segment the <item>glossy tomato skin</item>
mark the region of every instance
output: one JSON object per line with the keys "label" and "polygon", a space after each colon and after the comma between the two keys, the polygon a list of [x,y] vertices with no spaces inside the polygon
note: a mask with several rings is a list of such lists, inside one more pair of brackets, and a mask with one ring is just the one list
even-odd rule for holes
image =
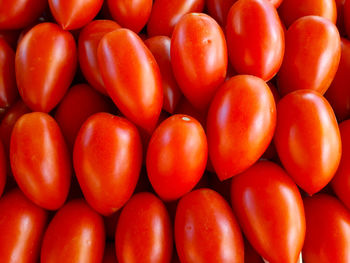
{"label": "glossy tomato skin", "polygon": [[155,191],[163,200],[168,201],[176,200],[191,190],[199,181],[206,167],[208,152],[206,135],[202,127],[198,121],[189,116],[178,114],[172,116],[161,123],[154,132],[149,143],[146,159],[146,165],[149,179]]}
{"label": "glossy tomato skin", "polygon": [[311,195],[317,192],[327,185],[334,175],[338,167],[340,161],[342,148],[340,134],[337,122],[332,108],[323,96],[316,92],[311,90],[298,90],[287,95],[281,99],[277,106],[277,122],[274,140],[275,145],[280,159],[287,172],[291,176],[298,186]]}
{"label": "glossy tomato skin", "polygon": [[79,61],[80,67],[86,79],[92,87],[104,94],[107,94],[102,78],[99,67],[98,62],[97,55],[97,51],[98,45],[103,36],[108,33],[120,28],[120,26],[115,22],[111,20],[94,20],[83,28],[79,35],[78,46],[78,51]]}
{"label": "glossy tomato skin", "polygon": [[7,173],[7,158],[5,150],[3,144],[0,139],[0,198],[4,190],[6,181]]}
{"label": "glossy tomato skin", "polygon": [[104,215],[109,215],[121,208],[131,196],[135,188],[140,172],[142,160],[142,146],[140,137],[136,127],[126,119],[106,113],[97,113],[88,118],[81,128],[76,139],[73,156],[76,175],[86,200],[95,210]]}
{"label": "glossy tomato skin", "polygon": [[71,164],[66,145],[62,134],[58,125],[54,119],[46,113],[35,112],[26,114],[17,120],[12,132],[10,148],[10,157],[12,172],[20,188],[28,198],[38,205],[46,209],[55,210],[62,206],[66,199],[69,191],[71,172]]}
{"label": "glossy tomato skin", "polygon": [[207,131],[209,151],[209,157],[220,180],[224,180],[242,172],[258,160],[268,146],[273,136],[276,120],[276,108],[273,96],[270,89],[264,81],[257,77],[246,75],[237,75],[224,83],[219,89],[214,98],[210,106],[207,119]]}
{"label": "glossy tomato skin", "polygon": [[225,199],[216,192],[210,189],[203,188],[194,191],[186,195],[179,201],[176,212],[175,223],[175,242],[179,258],[181,263],[192,262],[231,262],[244,263],[244,246],[241,232],[231,208]]}
{"label": "glossy tomato skin", "polygon": [[280,92],[282,96],[297,89],[312,89],[324,94],[330,85],[336,73],[339,64],[341,52],[341,45],[339,33],[335,25],[325,18],[314,16],[307,16],[299,19],[290,26],[286,34],[286,45],[285,54],[281,68],[277,76],[278,86]]}
{"label": "glossy tomato skin", "polygon": [[98,60],[103,80],[108,93],[122,113],[129,119],[150,133],[154,129],[161,111],[163,100],[163,95],[160,72],[156,61],[152,54],[142,41],[133,31],[126,29],[118,29],[105,35],[100,42],[98,49]]}
{"label": "glossy tomato skin", "polygon": [[0,253],[2,262],[15,263],[19,262],[26,263],[38,262],[40,251],[40,246],[47,222],[48,215],[45,210],[37,206],[27,199],[20,190],[16,188],[5,194],[0,200],[0,233]]}
{"label": "glossy tomato skin", "polygon": [[69,202],[58,211],[50,223],[45,233],[41,249],[41,263],[47,263],[62,262],[73,263],[84,262],[89,263],[102,262],[105,243],[105,235],[103,221],[100,215],[94,211],[81,199],[77,199]]}
{"label": "glossy tomato skin", "polygon": [[173,30],[175,26],[185,14],[196,12],[200,12],[203,10],[205,2],[204,0],[179,0],[175,1],[161,0],[155,0],[153,5],[152,10],[147,26],[147,32],[149,36],[163,35],[171,37]]}
{"label": "glossy tomato skin", "polygon": [[20,94],[24,102],[34,111],[49,112],[59,103],[72,81],[75,73],[77,61],[76,48],[74,39],[70,33],[59,28],[60,27],[52,23],[42,23],[35,26],[24,36],[17,49],[15,62],[17,83]]}
{"label": "glossy tomato skin", "polygon": [[174,111],[179,101],[181,96],[181,92],[178,86],[173,73],[170,54],[171,39],[166,36],[155,36],[144,41],[146,45],[152,53],[158,64],[160,71],[162,80],[163,94],[163,109],[171,114],[175,112]]}
{"label": "glossy tomato skin", "polygon": [[234,211],[245,235],[249,241],[261,256],[269,262],[274,263],[282,262],[291,263],[297,262],[305,237],[305,218],[303,204],[299,191],[297,187],[292,180],[282,168],[271,162],[264,161],[257,163],[239,175],[232,179],[231,194],[231,198]]}
{"label": "glossy tomato skin", "polygon": [[305,198],[304,202],[306,221],[306,237],[302,253],[304,261],[310,263],[320,263],[337,262],[342,263],[349,262],[350,258],[350,212],[335,198],[325,194],[321,194]]}
{"label": "glossy tomato skin", "polygon": [[226,33],[229,56],[231,63],[236,72],[240,74],[250,74],[261,78],[266,81],[270,80],[278,71],[282,63],[284,52],[284,32],[277,12],[273,5],[267,1],[263,0],[243,0],[235,3],[230,10],[227,18]]}
{"label": "glossy tomato skin", "polygon": [[172,254],[173,243],[172,236],[172,227],[167,209],[160,199],[150,193],[145,192],[143,193],[138,193],[131,198],[123,209],[118,222],[115,240],[116,240],[116,250],[118,261],[119,263],[148,262],[153,263],[170,262]]}
{"label": "glossy tomato skin", "polygon": [[227,68],[227,49],[224,34],[217,22],[206,14],[196,13],[192,13],[184,16],[175,27],[171,41],[171,62],[175,77],[181,90],[187,99],[197,108],[201,110],[206,109],[220,84],[224,82]]}

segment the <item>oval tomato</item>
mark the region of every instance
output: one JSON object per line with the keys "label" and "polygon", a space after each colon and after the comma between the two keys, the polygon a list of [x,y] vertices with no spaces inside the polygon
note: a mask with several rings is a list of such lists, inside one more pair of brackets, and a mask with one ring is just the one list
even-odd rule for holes
{"label": "oval tomato", "polygon": [[71,164],[67,148],[62,134],[58,125],[52,117],[45,113],[36,112],[26,114],[19,118],[14,127],[12,132],[10,148],[10,159],[13,174],[19,186],[26,196],[36,204],[46,209],[55,210],[62,206],[66,199],[69,191],[71,172]]}
{"label": "oval tomato", "polygon": [[59,103],[72,81],[75,73],[77,61],[76,52],[76,47],[74,39],[70,33],[61,29],[56,25],[52,23],[43,23],[35,26],[24,36],[17,49],[15,62],[17,83],[20,94],[24,102],[34,111],[38,111],[49,112]]}
{"label": "oval tomato", "polygon": [[3,144],[0,139],[0,198],[4,190],[6,181],[7,173],[7,158]]}

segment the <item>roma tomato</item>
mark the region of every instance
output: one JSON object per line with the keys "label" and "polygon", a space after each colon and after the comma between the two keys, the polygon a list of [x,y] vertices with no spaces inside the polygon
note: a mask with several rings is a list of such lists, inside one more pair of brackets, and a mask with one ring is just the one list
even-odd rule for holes
{"label": "roma tomato", "polygon": [[171,39],[166,36],[156,36],[146,40],[145,43],[153,55],[156,60],[160,70],[162,80],[163,94],[163,109],[172,114],[174,111],[180,99],[181,95],[181,91],[180,91],[174,76],[171,63],[170,51]]}
{"label": "roma tomato", "polygon": [[238,0],[207,0],[206,2],[206,6],[208,10],[209,15],[215,19],[222,27],[225,27],[228,13],[233,4]]}
{"label": "roma tomato", "polygon": [[341,156],[341,140],[338,125],[335,116],[331,107],[324,97],[318,93],[311,90],[298,90],[287,95],[281,99],[277,106],[277,122],[274,141],[278,154],[283,165],[288,173],[299,186],[310,195],[316,193],[329,183],[338,168]]}
{"label": "roma tomato", "polygon": [[34,111],[38,111],[49,112],[59,103],[71,83],[75,73],[77,61],[76,48],[75,42],[73,36],[68,32],[63,30],[58,26],[52,23],[42,23],[35,26],[24,36],[17,49],[15,62],[17,83],[20,94],[24,102]]}
{"label": "roma tomato", "polygon": [[324,18],[316,16],[307,16],[299,19],[289,28],[286,34],[286,47],[285,54],[281,68],[277,76],[278,86],[281,96],[298,89],[312,89],[324,94],[330,85],[336,73],[339,64],[341,52],[341,48],[339,32],[334,24],[328,20]]}
{"label": "roma tomato", "polygon": [[77,263],[81,262],[90,263],[102,262],[105,243],[105,235],[103,221],[100,215],[99,215],[94,211],[81,199],[76,199],[68,203],[57,212],[50,223],[45,233],[41,249],[41,263],[53,263],[58,262]]}
{"label": "roma tomato", "polygon": [[349,262],[350,258],[350,212],[335,198],[324,194],[320,194],[313,197],[305,198],[304,202],[306,221],[306,236],[303,251],[303,257],[306,263],[324,263],[335,262],[344,263]]}
{"label": "roma tomato", "polygon": [[225,82],[220,88],[216,94],[210,106],[207,121],[207,131],[209,151],[209,156],[215,170],[220,180],[224,180],[242,172],[258,160],[268,146],[273,136],[276,120],[276,108],[273,96],[269,87],[263,80],[255,76],[243,75],[238,75]]}
{"label": "roma tomato", "polygon": [[177,114],[172,116],[161,123],[154,132],[149,143],[146,159],[146,165],[149,179],[156,193],[164,200],[169,201],[176,200],[191,190],[199,181],[206,167],[208,153],[206,136],[202,127],[198,121],[189,116]]}
{"label": "roma tomato", "polygon": [[118,29],[103,36],[98,48],[98,60],[103,80],[107,91],[117,106],[126,117],[150,133],[154,129],[161,111],[163,100],[163,96],[161,78],[159,68],[153,55],[138,36],[133,31],[126,29]]}
{"label": "roma tomato", "polygon": [[98,64],[97,53],[98,44],[102,38],[105,34],[113,31],[121,27],[115,22],[110,20],[95,20],[90,23],[83,28],[79,35],[78,46],[79,64],[84,76],[91,86],[102,93],[107,94],[102,78]]}
{"label": "roma tomato", "polygon": [[98,113],[88,118],[78,133],[74,147],[74,151],[73,156],[76,175],[86,200],[95,210],[104,215],[109,215],[121,208],[131,196],[135,188],[140,172],[142,160],[142,146],[140,137],[136,127],[126,119],[106,113]]}
{"label": "roma tomato", "polygon": [[69,191],[71,172],[71,164],[68,152],[63,136],[57,123],[52,117],[45,113],[36,112],[26,114],[19,118],[14,127],[12,132],[10,148],[10,159],[13,174],[19,186],[26,196],[36,204],[46,209],[55,210],[62,206],[66,199]]}
{"label": "roma tomato", "polygon": [[231,208],[225,199],[213,190],[203,188],[192,192],[186,195],[180,200],[176,210],[175,225],[175,242],[179,258],[181,263],[194,262],[200,263],[209,262],[231,262],[244,263],[244,246],[241,232]]}
{"label": "roma tomato", "polygon": [[230,61],[236,72],[240,74],[250,74],[261,78],[266,81],[270,80],[278,71],[282,63],[284,52],[284,32],[277,12],[273,5],[267,1],[263,0],[243,0],[235,3],[231,8],[227,17],[226,34]]}
{"label": "roma tomato", "polygon": [[218,87],[225,79],[227,67],[227,51],[225,37],[220,27],[215,20],[205,14],[195,13],[184,15],[175,28],[171,40],[171,62],[175,77],[181,90],[187,99],[197,108],[202,110],[207,108]]}
{"label": "roma tomato", "polygon": [[7,164],[8,160],[6,154],[3,144],[0,139],[0,198],[2,194],[3,193],[6,181],[7,173]]}
{"label": "roma tomato", "polygon": [[283,169],[274,163],[265,161],[257,163],[239,175],[232,179],[231,198],[234,211],[245,235],[249,241],[261,256],[271,263],[277,263],[282,262],[289,263],[293,263],[297,262],[305,237],[305,218],[303,204],[298,188]]}
{"label": "roma tomato", "polygon": [[19,189],[14,189],[3,196],[0,200],[0,233],[0,257],[2,262],[13,263],[21,262],[22,263],[27,263],[38,262],[39,258],[41,241],[45,230],[48,215],[45,210],[37,206],[27,199]]}
{"label": "roma tomato", "polygon": [[150,193],[138,193],[131,198],[123,209],[118,222],[115,240],[116,244],[116,252],[119,263],[136,263],[140,262],[147,263],[165,263],[170,262],[172,254],[173,243],[172,236],[172,227],[169,215],[165,206],[157,197]]}

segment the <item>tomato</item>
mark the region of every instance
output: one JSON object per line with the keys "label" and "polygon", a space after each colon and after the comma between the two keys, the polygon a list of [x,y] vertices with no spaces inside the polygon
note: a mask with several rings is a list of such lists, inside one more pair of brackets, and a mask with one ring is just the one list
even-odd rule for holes
{"label": "tomato", "polygon": [[97,51],[98,45],[100,41],[105,34],[113,31],[121,27],[115,22],[110,20],[94,20],[83,28],[79,35],[78,46],[79,64],[84,76],[91,86],[102,93],[107,94],[102,78],[98,64],[97,55]]}
{"label": "tomato", "polygon": [[147,39],[145,42],[146,45],[152,53],[158,64],[160,71],[162,79],[163,95],[163,108],[168,112],[172,114],[174,111],[180,99],[181,95],[181,91],[180,91],[174,76],[171,63],[170,50],[171,41],[169,37],[165,36],[158,36]]}
{"label": "tomato", "polygon": [[150,262],[154,263],[159,262],[170,262],[172,254],[173,243],[172,236],[172,228],[169,215],[164,204],[157,197],[150,193],[138,193],[131,198],[123,209],[118,222],[115,240],[116,240],[116,252],[119,263],[128,262],[126,263],[139,262]]}
{"label": "tomato", "polygon": [[286,34],[286,50],[282,65],[277,77],[279,91],[284,95],[298,89],[312,89],[324,94],[330,85],[336,73],[339,64],[341,52],[341,45],[339,33],[335,25],[325,18],[314,16],[307,16],[299,19],[292,24]]}
{"label": "tomato", "polygon": [[274,263],[280,262],[291,263],[296,263],[303,245],[305,234],[305,220],[303,204],[298,188],[284,170],[277,165],[271,162],[264,161],[257,163],[239,175],[232,179],[231,195],[232,205],[241,227],[246,237],[259,254],[269,262]]}
{"label": "tomato", "polygon": [[103,4],[103,0],[86,0],[82,1],[78,0],[48,0],[51,12],[53,16],[58,23],[63,29],[67,30],[71,30],[80,28],[87,24],[97,15]]}
{"label": "tomato", "polygon": [[102,263],[116,263],[117,261],[115,249],[115,247],[114,243],[107,242],[105,247],[103,260]]}
{"label": "tomato", "polygon": [[185,14],[196,12],[200,12],[204,9],[205,0],[179,0],[175,1],[163,0],[155,0],[152,9],[151,14],[147,26],[147,32],[149,36],[163,35],[171,37],[174,27]]}
{"label": "tomato", "polygon": [[77,200],[70,201],[57,212],[50,223],[45,233],[41,249],[41,263],[68,262],[66,263],[81,262],[89,263],[102,262],[105,243],[105,237],[103,221],[100,215],[99,215],[94,211],[81,199],[75,199]]}
{"label": "tomato", "polygon": [[73,156],[76,175],[86,200],[95,210],[104,215],[109,215],[121,208],[131,196],[135,188],[140,172],[142,160],[142,146],[139,134],[135,126],[126,119],[106,113],[97,113],[87,119],[81,128],[76,139]]}
{"label": "tomato", "polygon": [[2,0],[0,6],[0,29],[18,29],[23,28],[29,25],[37,19],[41,14],[44,10],[47,4],[47,0],[12,0],[10,1],[6,0]]}
{"label": "tomato", "polygon": [[10,158],[12,171],[18,185],[27,197],[36,204],[46,209],[55,210],[62,206],[66,199],[69,191],[71,172],[71,164],[66,145],[62,134],[58,125],[52,117],[45,113],[36,112],[26,114],[18,119],[13,129],[11,138],[10,151]]}
{"label": "tomato", "polygon": [[151,53],[140,38],[133,32],[127,29],[118,29],[103,36],[98,48],[98,60],[102,76],[107,92],[124,115],[129,119],[150,133],[154,128],[162,108],[163,96],[160,72],[156,61]]}
{"label": "tomato", "polygon": [[176,26],[173,33],[171,41],[171,62],[175,77],[181,90],[187,99],[197,108],[201,110],[206,109],[220,84],[224,82],[227,68],[227,51],[225,37],[220,27],[215,20],[205,14],[195,13],[184,15]]}
{"label": "tomato", "polygon": [[207,110],[205,110],[201,111],[193,107],[193,106],[186,98],[182,96],[176,108],[175,113],[178,114],[183,114],[188,115],[199,121],[202,126],[205,127],[207,114]]}
{"label": "tomato", "polygon": [[237,0],[207,0],[206,2],[206,6],[208,10],[208,14],[212,17],[223,27],[225,27],[228,13],[231,7]]}
{"label": "tomato", "polygon": [[303,257],[305,262],[310,263],[320,263],[337,262],[342,263],[349,262],[350,258],[350,213],[336,198],[324,194],[320,194],[313,197],[305,198],[304,203],[306,219],[306,236],[303,251]]}
{"label": "tomato", "polygon": [[0,198],[2,194],[3,193],[6,181],[7,173],[7,158],[3,144],[0,139]]}
{"label": "tomato", "polygon": [[220,88],[216,94],[210,106],[207,121],[207,131],[209,151],[209,156],[215,170],[220,180],[224,180],[242,172],[258,160],[268,146],[273,136],[276,120],[276,108],[273,96],[270,89],[264,81],[257,77],[246,75],[238,75],[225,82]]}
{"label": "tomato", "polygon": [[213,190],[203,188],[192,192],[186,195],[180,200],[176,211],[175,226],[175,238],[176,248],[179,256],[180,262],[184,263],[189,262],[231,262],[244,263],[244,248],[243,241],[240,229],[231,208],[225,199]]}
{"label": "tomato", "polygon": [[346,34],[345,27],[344,10],[345,0],[335,0],[337,11],[337,18],[336,25],[338,29],[341,36],[345,36]]}
{"label": "tomato", "polygon": [[40,251],[40,245],[47,221],[48,214],[45,210],[37,206],[27,199],[19,189],[14,189],[4,195],[0,200],[0,233],[0,253],[2,262],[13,263],[21,262],[22,263],[27,263],[38,262]]}
{"label": "tomato", "polygon": [[75,41],[70,33],[61,29],[57,25],[50,23],[42,23],[34,27],[24,36],[17,49],[15,62],[17,83],[20,94],[24,102],[34,111],[38,111],[49,112],[57,105],[64,95],[70,84],[74,76],[77,62]]}
{"label": "tomato", "polygon": [[243,0],[235,3],[231,8],[227,17],[226,32],[228,50],[231,63],[235,70],[240,74],[250,74],[261,78],[266,81],[270,80],[278,71],[282,63],[284,52],[284,32],[277,12],[273,5],[267,1],[263,0]]}
{"label": "tomato", "polygon": [[107,0],[107,4],[111,15],[121,26],[132,30],[136,33],[139,33],[146,24],[148,20],[151,13],[153,1],[151,0]]}
{"label": "tomato", "polygon": [[264,263],[263,259],[262,258],[255,250],[251,245],[245,238],[244,241],[244,262],[247,263]]}
{"label": "tomato", "polygon": [[164,200],[169,201],[176,200],[191,190],[199,181],[206,167],[208,153],[206,136],[202,127],[198,121],[189,116],[179,114],[172,116],[161,123],[154,132],[149,143],[146,159],[146,165],[149,179],[156,193]]}
{"label": "tomato", "polygon": [[324,97],[312,90],[299,90],[291,93],[282,98],[277,106],[277,122],[274,141],[278,154],[283,165],[298,186],[311,195],[317,192],[327,185],[334,175],[338,167],[341,156],[341,140],[338,125],[335,116],[331,107]]}

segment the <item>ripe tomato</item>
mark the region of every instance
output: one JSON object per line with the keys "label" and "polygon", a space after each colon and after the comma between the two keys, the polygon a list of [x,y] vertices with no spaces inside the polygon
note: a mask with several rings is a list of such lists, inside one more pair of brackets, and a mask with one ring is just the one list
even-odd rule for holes
{"label": "ripe tomato", "polygon": [[18,262],[27,263],[38,262],[40,251],[41,240],[45,230],[48,215],[45,210],[37,206],[27,199],[19,189],[14,189],[4,195],[0,200],[0,248],[1,262],[14,263]]}
{"label": "ripe tomato", "polygon": [[199,181],[206,167],[208,153],[206,135],[200,123],[191,117],[186,115],[177,114],[172,116],[161,123],[154,132],[149,143],[146,159],[146,165],[149,179],[156,193],[164,200],[169,201],[176,200],[191,190]]}
{"label": "ripe tomato", "polygon": [[339,33],[335,25],[325,18],[314,16],[307,16],[299,19],[289,28],[286,34],[286,47],[285,54],[282,65],[277,77],[279,91],[284,95],[292,91],[299,89],[312,89],[324,94],[330,85],[336,73],[340,61],[341,49],[340,38]]}
{"label": "ripe tomato", "polygon": [[175,77],[181,90],[187,99],[197,108],[201,110],[206,109],[220,84],[224,82],[227,68],[227,53],[225,37],[220,27],[215,20],[205,14],[193,13],[184,16],[175,27],[171,41],[171,62]]}
{"label": "ripe tomato", "polygon": [[208,10],[208,14],[212,17],[223,27],[225,27],[227,19],[227,16],[229,11],[232,6],[237,0],[207,0],[206,2],[206,6]]}
{"label": "ripe tomato", "polygon": [[116,244],[116,252],[119,263],[148,262],[153,263],[170,262],[172,254],[173,243],[172,234],[172,227],[169,215],[164,204],[157,197],[150,193],[138,193],[131,198],[123,209],[118,222],[115,240]]}
{"label": "ripe tomato", "polygon": [[334,175],[339,165],[341,154],[341,140],[338,125],[332,109],[324,97],[318,93],[311,90],[299,90],[291,93],[282,98],[277,106],[277,122],[274,140],[277,151],[281,161],[288,173],[298,185],[306,192],[311,195],[317,192],[327,185]]}
{"label": "ripe tomato", "polygon": [[103,80],[107,91],[117,106],[125,116],[150,133],[154,128],[162,108],[163,96],[160,72],[156,61],[151,53],[140,38],[133,32],[127,29],[118,29],[103,36],[98,48],[98,60]]}
{"label": "ripe tomato", "polygon": [[231,196],[233,208],[244,233],[247,238],[252,245],[263,258],[270,262],[275,262],[296,263],[303,245],[305,234],[305,220],[303,204],[298,188],[289,177],[284,170],[274,163],[265,161],[257,163],[239,175],[232,179]]}
{"label": "ripe tomato", "polygon": [[221,181],[242,172],[258,160],[268,146],[273,136],[276,120],[276,108],[273,96],[270,89],[264,81],[257,77],[246,75],[237,75],[224,83],[217,92],[210,106],[207,121],[207,131],[209,151],[209,156],[216,172]]}
{"label": "ripe tomato", "polygon": [[0,139],[0,198],[2,194],[3,193],[6,181],[7,173],[7,158],[3,144]]}
{"label": "ripe tomato", "polygon": [[175,113],[178,114],[183,114],[188,115],[199,121],[202,126],[205,127],[207,115],[207,110],[205,110],[201,111],[193,107],[193,106],[186,98],[182,96],[176,108]]}
{"label": "ripe tomato", "polygon": [[17,49],[15,62],[17,83],[20,94],[24,102],[34,111],[38,111],[49,112],[59,103],[72,81],[76,68],[77,61],[76,54],[76,48],[74,39],[70,33],[61,29],[56,25],[52,23],[42,23],[35,26],[24,36]]}
{"label": "ripe tomato", "polygon": [[98,44],[102,38],[105,34],[113,31],[121,27],[115,22],[110,20],[94,20],[83,28],[79,35],[78,46],[79,64],[84,76],[91,86],[102,93],[107,94],[102,78],[98,64],[97,53]]}
{"label": "ripe tomato", "polygon": [[203,188],[194,191],[186,195],[179,201],[176,212],[175,223],[175,239],[176,247],[180,261],[184,263],[189,262],[231,262],[244,263],[244,248],[243,241],[240,229],[231,208],[225,199],[213,190]]}
{"label": "ripe tomato", "polygon": [[235,3],[231,8],[227,17],[226,34],[230,61],[236,72],[240,74],[247,74],[254,75],[261,78],[266,81],[270,80],[278,71],[282,63],[284,52],[284,32],[277,12],[273,5],[267,1],[263,0],[243,0]]}
{"label": "ripe tomato", "polygon": [[57,212],[50,223],[45,233],[41,249],[41,263],[69,262],[78,262],[91,263],[102,262],[105,243],[105,235],[103,221],[100,215],[99,215],[94,211],[81,199],[75,199],[77,200],[70,201]]}
{"label": "ripe tomato", "polygon": [[303,257],[305,262],[310,263],[327,263],[331,262],[344,263],[349,262],[350,258],[350,213],[338,200],[333,197],[324,194],[320,194],[313,197],[305,198],[304,202],[306,221],[306,235],[303,250]]}
{"label": "ripe tomato", "polygon": [[98,113],[88,118],[78,133],[74,147],[74,151],[73,156],[76,175],[86,200],[95,210],[104,215],[109,215],[121,208],[131,196],[135,188],[140,172],[142,160],[142,146],[139,134],[135,126],[126,119],[106,113]]}
{"label": "ripe tomato", "polygon": [[66,199],[69,191],[71,172],[71,164],[66,145],[60,129],[58,125],[52,117],[45,113],[36,112],[26,114],[18,119],[13,129],[11,138],[10,151],[10,159],[13,174],[19,186],[26,196],[36,204],[46,209],[55,210],[62,206]]}

